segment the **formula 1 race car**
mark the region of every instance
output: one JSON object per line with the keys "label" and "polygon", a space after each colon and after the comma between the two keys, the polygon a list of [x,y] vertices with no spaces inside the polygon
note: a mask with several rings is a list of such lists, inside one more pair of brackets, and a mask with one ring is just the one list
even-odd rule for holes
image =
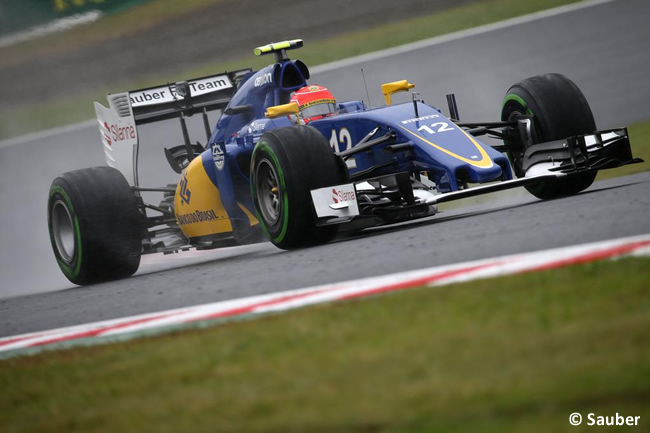
{"label": "formula 1 race car", "polygon": [[[454,95],[447,95],[450,117],[412,96],[412,101],[392,105],[392,94],[411,89],[414,85],[405,80],[382,84],[387,106],[369,109],[360,101],[337,102],[323,98],[333,111],[309,119],[294,96],[302,89],[319,91],[318,86],[308,87],[309,71],[304,62],[289,59],[286,51],[302,47],[301,39],[260,46],[255,55],[273,54],[276,62],[258,71],[247,69],[108,96],[109,109],[96,102],[95,107],[107,166],[71,171],[55,179],[49,192],[48,223],[53,250],[61,270],[71,282],[81,285],[130,276],[138,269],[142,254],[175,252],[190,248],[207,249],[269,240],[279,248],[292,249],[325,243],[332,239],[340,228],[357,229],[434,215],[438,203],[521,186],[543,200],[575,194],[590,186],[598,171],[641,161],[633,158],[626,128],[597,131],[591,109],[577,85],[561,74],[549,74],[525,79],[506,91],[500,122],[460,123]],[[163,149],[170,166],[181,176],[177,185],[153,187],[141,186],[138,177],[139,125],[179,118],[184,144]],[[207,138],[206,146],[190,141],[186,117],[202,116]],[[213,131],[209,128],[208,111],[218,110],[222,113]],[[143,193],[162,193],[159,204],[145,203]],[[484,135],[502,140],[499,146],[488,146],[477,139]]]}

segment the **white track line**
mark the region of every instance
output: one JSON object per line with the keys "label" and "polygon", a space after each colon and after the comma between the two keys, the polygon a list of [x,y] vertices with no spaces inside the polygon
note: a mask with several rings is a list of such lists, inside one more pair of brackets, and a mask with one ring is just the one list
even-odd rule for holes
{"label": "white track line", "polygon": [[91,119],[77,123],[61,126],[16,137],[3,140],[0,141],[0,149],[11,146],[33,141],[43,140],[50,137],[56,136],[78,131],[82,129],[94,126],[98,120],[95,119]]}
{"label": "white track line", "polygon": [[[613,2],[618,0],[588,0],[550,9],[481,26],[431,38],[399,46],[324,64],[311,68],[311,73],[316,74],[388,57],[395,55],[457,40],[503,29],[579,10]],[[0,148],[14,145],[30,141],[39,140],[52,136],[70,132],[90,126],[94,124],[94,118],[77,124],[68,125],[4,140],[0,140]]]}
{"label": "white track line", "polygon": [[307,288],[267,294],[99,322],[15,336],[0,338],[0,359],[25,354],[37,353],[43,350],[124,340],[192,327],[212,325],[217,321],[230,320],[273,312],[279,312],[321,303],[339,301],[425,286],[437,286],[510,274],[551,269],[574,264],[632,255],[650,255],[650,234],[639,236],[482,260],[442,266]]}

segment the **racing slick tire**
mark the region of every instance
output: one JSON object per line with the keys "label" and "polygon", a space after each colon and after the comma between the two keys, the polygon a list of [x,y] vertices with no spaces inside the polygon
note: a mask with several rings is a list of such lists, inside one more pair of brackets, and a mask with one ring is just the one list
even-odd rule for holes
{"label": "racing slick tire", "polygon": [[316,226],[316,215],[312,202],[310,191],[318,188],[347,183],[347,170],[333,152],[327,139],[313,127],[299,125],[272,130],[265,133],[260,139],[253,152],[251,162],[251,191],[254,204],[262,230],[273,244],[282,249],[292,249],[326,243],[334,237],[337,231],[337,225]]}
{"label": "racing slick tire", "polygon": [[[596,124],[588,102],[576,84],[562,74],[552,73],[532,77],[521,81],[510,87],[505,96],[502,109],[502,120],[507,121],[522,115],[531,115],[533,127],[531,133],[533,143],[538,143],[564,139],[568,137],[592,133],[596,130]],[[570,175],[560,179],[541,182],[535,185],[524,187],[533,195],[541,199],[550,199],[575,194],[589,187],[595,179],[597,171]],[[525,149],[522,144],[521,149],[508,154],[518,177],[523,177],[522,156]]]}
{"label": "racing slick tire", "polygon": [[124,176],[116,169],[109,167],[96,167],[67,172],[56,178],[50,187],[48,205],[48,225],[51,244],[58,264],[65,276],[74,284],[84,285],[123,278],[130,276],[138,269],[140,263],[144,217],[139,211],[137,200]]}

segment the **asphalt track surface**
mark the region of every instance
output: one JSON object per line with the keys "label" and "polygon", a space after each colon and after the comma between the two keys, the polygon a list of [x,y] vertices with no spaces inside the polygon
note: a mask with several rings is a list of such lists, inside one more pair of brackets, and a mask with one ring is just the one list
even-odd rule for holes
{"label": "asphalt track surface", "polygon": [[[72,286],[61,274],[52,255],[46,228],[47,191],[53,178],[64,171],[104,164],[98,134],[94,125],[7,142],[0,146],[0,243],[2,250],[0,285],[0,336],[10,335],[240,297],[438,265],[601,240],[650,232],[650,173],[600,182],[578,196],[542,202],[520,190],[501,193],[476,203],[448,209],[434,217],[405,224],[373,229],[351,237],[344,236],[329,245],[291,252],[280,251],[268,243],[216,250],[202,254],[146,256],[139,274],[126,280],[83,287]],[[558,15],[333,69],[317,68],[311,82],[329,86],[339,99],[367,99],[360,71],[363,67],[373,106],[380,103],[379,83],[405,78],[417,84],[416,89],[429,104],[444,106],[444,93],[455,92],[463,121],[493,120],[499,117],[500,104],[507,87],[523,78],[545,72],[562,72],[577,82],[589,100],[599,127],[612,127],[650,119],[650,60],[648,53],[650,2],[643,0],[617,0]],[[140,183],[152,185],[176,182],[176,175],[167,167],[161,148],[182,140],[176,122],[143,127],[140,139],[145,145]]]}

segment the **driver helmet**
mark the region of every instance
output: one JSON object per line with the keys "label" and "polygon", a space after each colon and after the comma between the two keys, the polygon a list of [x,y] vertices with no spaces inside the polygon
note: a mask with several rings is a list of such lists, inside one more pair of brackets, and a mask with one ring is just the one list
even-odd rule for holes
{"label": "driver helmet", "polygon": [[334,97],[329,90],[325,87],[317,85],[310,85],[300,89],[292,96],[291,101],[297,103],[300,111],[300,116],[305,123],[333,115],[338,113],[338,105]]}

